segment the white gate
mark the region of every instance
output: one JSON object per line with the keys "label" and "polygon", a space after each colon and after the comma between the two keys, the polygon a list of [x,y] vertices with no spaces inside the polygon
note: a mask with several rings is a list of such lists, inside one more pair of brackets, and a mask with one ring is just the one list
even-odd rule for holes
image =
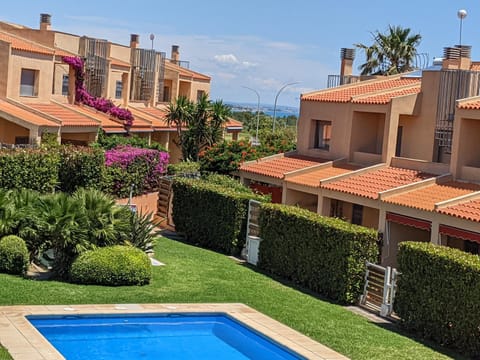
{"label": "white gate", "polygon": [[378,310],[381,316],[389,316],[393,311],[393,306],[398,278],[400,274],[395,268],[387,267],[386,268],[379,265],[374,264],[367,261],[366,264],[366,269],[364,291],[360,301],[360,304],[374,310]]}
{"label": "white gate", "polygon": [[246,256],[247,262],[253,265],[257,265],[259,252],[259,248],[261,240],[259,236],[259,226],[258,219],[260,211],[260,202],[253,200],[249,200],[248,219],[247,223],[246,244]]}

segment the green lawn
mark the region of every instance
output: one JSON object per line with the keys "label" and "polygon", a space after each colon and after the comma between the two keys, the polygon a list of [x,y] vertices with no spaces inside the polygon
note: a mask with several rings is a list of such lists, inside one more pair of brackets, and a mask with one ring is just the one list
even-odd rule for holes
{"label": "green lawn", "polygon": [[150,285],[141,287],[121,287],[115,288],[96,286],[82,286],[50,281],[36,281],[0,274],[0,305],[35,304],[76,304],[99,303],[146,303],[237,302],[246,304],[278,320],[324,344],[354,359],[446,359],[451,358],[418,342],[397,332],[386,330],[349,311],[338,305],[332,304],[284,285],[225,256],[168,239],[162,238],[156,248],[157,259],[168,265],[164,267],[155,267],[153,280]]}

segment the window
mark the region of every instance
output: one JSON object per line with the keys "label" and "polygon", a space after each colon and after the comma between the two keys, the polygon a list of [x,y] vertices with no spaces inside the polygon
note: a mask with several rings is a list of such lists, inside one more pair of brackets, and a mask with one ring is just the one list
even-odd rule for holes
{"label": "window", "polygon": [[69,75],[63,75],[62,82],[62,95],[68,96],[69,90]]}
{"label": "window", "polygon": [[332,217],[343,218],[343,202],[339,200],[333,199],[331,199],[330,206],[330,215],[328,216]]}
{"label": "window", "polygon": [[362,225],[363,215],[363,205],[353,204],[352,215],[352,224]]}
{"label": "window", "polygon": [[314,144],[314,148],[322,149],[325,150],[329,150],[330,145],[331,133],[331,128],[332,124],[331,121],[316,120],[315,123]]}
{"label": "window", "polygon": [[27,136],[16,136],[15,139],[15,145],[24,145],[29,144],[29,137]]}
{"label": "window", "polygon": [[29,96],[34,97],[38,96],[38,71],[30,69],[21,69],[21,73],[20,96]]}
{"label": "window", "polygon": [[205,91],[201,90],[198,90],[197,93],[197,102],[199,102],[201,98],[205,95]]}
{"label": "window", "polygon": [[465,251],[472,254],[479,255],[479,244],[476,242],[465,240],[464,251]]}
{"label": "window", "polygon": [[120,99],[122,98],[123,86],[123,82],[121,81],[116,81],[115,93],[115,97],[116,99]]}

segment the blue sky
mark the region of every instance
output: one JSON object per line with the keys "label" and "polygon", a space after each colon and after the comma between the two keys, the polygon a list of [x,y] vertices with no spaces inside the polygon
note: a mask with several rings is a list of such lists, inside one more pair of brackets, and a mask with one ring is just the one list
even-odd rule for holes
{"label": "blue sky", "polygon": [[[212,76],[211,95],[213,99],[256,103],[257,95],[241,86],[253,87],[260,93],[261,103],[272,104],[278,90],[286,83],[295,82],[300,84],[287,87],[278,97],[278,104],[298,106],[300,93],[325,88],[328,74],[339,74],[339,52],[341,47],[351,47],[356,43],[371,44],[371,32],[378,30],[383,31],[391,24],[410,28],[423,36],[419,51],[429,54],[430,60],[441,55],[445,46],[453,46],[459,42],[459,20],[456,14],[459,9],[465,9],[469,12],[463,23],[462,43],[472,45],[472,58],[480,61],[480,2],[471,0],[459,1],[438,0],[434,1],[408,0],[399,1],[317,0],[294,1],[290,0],[244,0],[240,1],[198,0],[165,1],[157,0],[116,1],[106,0],[60,1],[56,0],[18,0],[3,2],[0,19],[37,28],[40,13],[52,14],[52,27],[56,30],[102,38],[127,45],[131,33],[139,34],[141,47],[151,48],[150,33],[155,34],[154,47],[170,56],[171,44],[180,45],[181,60],[190,61],[190,68]],[[357,52],[356,68],[361,62],[362,54]]]}

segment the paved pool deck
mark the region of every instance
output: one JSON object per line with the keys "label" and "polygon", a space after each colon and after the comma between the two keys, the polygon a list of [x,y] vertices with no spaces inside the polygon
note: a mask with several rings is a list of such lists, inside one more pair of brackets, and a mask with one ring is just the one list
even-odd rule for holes
{"label": "paved pool deck", "polygon": [[24,316],[31,315],[61,315],[84,314],[113,314],[126,313],[131,314],[181,312],[226,313],[238,320],[280,343],[308,359],[319,360],[342,360],[348,358],[275,320],[243,304],[233,303],[229,304],[120,304],[98,305],[57,305],[51,306],[47,305],[31,306],[0,306],[0,342],[9,352],[15,360],[60,360],[64,358],[28,321]]}

